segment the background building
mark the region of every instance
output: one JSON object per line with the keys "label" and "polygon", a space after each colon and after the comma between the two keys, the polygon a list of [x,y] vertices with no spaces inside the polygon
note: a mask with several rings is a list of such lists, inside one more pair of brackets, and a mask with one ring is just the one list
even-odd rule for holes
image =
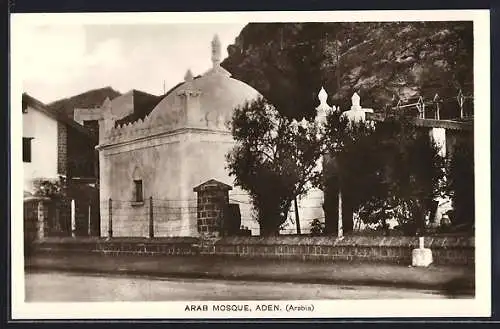
{"label": "background building", "polygon": [[61,176],[64,180],[66,198],[58,204],[51,203],[48,215],[51,219],[48,234],[57,235],[68,235],[72,233],[69,203],[71,199],[75,199],[76,209],[76,227],[77,233],[83,235],[99,233],[98,180],[98,165],[95,147],[97,143],[97,136],[59,111],[54,111],[41,102],[25,93],[22,97],[23,110],[23,168],[25,199],[37,193],[35,183],[38,180],[57,182]]}

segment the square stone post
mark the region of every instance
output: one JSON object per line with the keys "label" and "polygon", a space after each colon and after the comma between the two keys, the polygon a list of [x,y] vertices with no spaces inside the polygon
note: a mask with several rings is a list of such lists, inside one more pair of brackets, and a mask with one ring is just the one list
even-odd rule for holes
{"label": "square stone post", "polygon": [[197,228],[200,235],[208,238],[221,236],[226,226],[223,220],[226,218],[229,207],[229,197],[228,192],[233,189],[231,186],[212,179],[192,189],[197,193]]}

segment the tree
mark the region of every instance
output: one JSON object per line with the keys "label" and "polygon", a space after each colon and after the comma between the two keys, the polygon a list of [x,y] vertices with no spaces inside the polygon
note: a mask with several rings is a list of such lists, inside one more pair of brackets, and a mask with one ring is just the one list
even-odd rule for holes
{"label": "tree", "polygon": [[380,193],[373,189],[380,188],[379,179],[378,159],[372,136],[374,127],[365,122],[351,122],[338,111],[330,113],[327,119],[325,130],[325,143],[329,155],[324,176],[325,204],[324,208],[327,225],[326,229],[327,233],[336,233],[338,226],[337,218],[339,204],[337,198],[340,189],[342,196],[342,203],[343,213],[342,224],[344,233],[352,232],[353,226],[352,213],[371,197]]}
{"label": "tree", "polygon": [[[407,234],[411,235],[424,231],[425,217],[429,210],[433,199],[443,193],[442,182],[445,174],[444,159],[439,154],[437,145],[431,140],[426,129],[417,128],[410,119],[402,116],[388,118],[385,122],[378,124],[373,136],[377,146],[376,150],[382,172],[381,188],[377,189],[381,193],[365,205],[363,214],[378,214],[383,226],[388,220],[393,218],[397,220],[401,229]],[[364,220],[369,222],[375,220],[373,216],[367,215]]]}
{"label": "tree", "polygon": [[54,222],[50,222],[51,228],[57,230],[68,233],[71,229],[70,215],[69,210],[70,212],[69,204],[70,206],[71,195],[82,195],[76,191],[72,191],[65,177],[60,176],[58,179],[37,178],[34,182],[35,196],[47,197],[50,201],[48,209],[49,213],[49,217]]}
{"label": "tree", "polygon": [[324,234],[325,232],[325,224],[318,219],[316,218],[311,221],[311,228],[310,232],[312,236],[320,236]]}
{"label": "tree", "polygon": [[232,122],[232,134],[236,144],[226,157],[230,175],[235,178],[235,185],[240,187],[249,193],[253,205],[256,212],[262,235],[277,235],[287,219],[291,204],[295,197],[302,195],[311,187],[311,182],[321,174],[317,162],[322,152],[322,144],[319,140],[317,124],[304,119],[299,123],[280,114],[275,107],[262,97],[235,110]]}
{"label": "tree", "polygon": [[57,180],[51,179],[41,178],[35,179],[33,183],[34,187],[34,196],[46,197],[54,201],[62,201],[68,198],[68,190],[65,178],[61,176]]}
{"label": "tree", "polygon": [[[369,125],[361,124],[348,125],[338,118],[339,114],[333,114],[329,119],[328,134],[331,147],[337,160],[338,181],[330,184],[339,184],[343,197],[343,202],[347,203],[347,210],[358,211],[364,223],[375,224],[386,230],[388,220],[395,218],[407,234],[414,234],[423,229],[425,215],[430,208],[430,201],[442,192],[442,180],[444,176],[444,160],[438,153],[437,147],[430,139],[427,133],[416,128],[409,118],[401,116],[388,118],[385,122],[377,123],[373,130]],[[352,212],[347,211],[347,218],[343,218],[343,226],[347,228],[347,232],[352,229]],[[328,202],[335,204],[336,195],[328,194]]]}
{"label": "tree", "polygon": [[460,140],[456,145],[449,161],[447,189],[450,193],[452,198],[454,208],[452,222],[453,225],[462,225],[470,229],[474,224],[475,217],[474,176],[474,146],[473,139],[470,137]]}

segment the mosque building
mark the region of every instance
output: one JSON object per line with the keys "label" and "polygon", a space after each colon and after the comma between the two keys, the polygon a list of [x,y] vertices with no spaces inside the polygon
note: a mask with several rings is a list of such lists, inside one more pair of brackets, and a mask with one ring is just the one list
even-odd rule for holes
{"label": "mosque building", "polygon": [[[234,144],[228,124],[235,108],[259,97],[259,92],[250,86],[231,77],[230,73],[221,66],[221,43],[216,35],[211,44],[212,67],[202,75],[195,77],[188,69],[184,81],[166,93],[148,114],[135,120],[126,120],[134,117],[134,100],[127,100],[128,94],[113,100],[107,99],[98,111],[80,111],[80,116],[92,116],[99,111],[99,145],[100,181],[101,235],[106,235],[110,228],[109,213],[112,217],[113,236],[148,236],[149,226],[148,218],[154,211],[154,236],[198,236],[196,204],[197,196],[193,188],[212,179],[231,186],[234,179],[227,174],[225,157]],[[230,192],[244,205],[249,205],[248,198],[243,192],[235,188]],[[250,214],[243,214],[241,224],[258,228],[258,224],[252,221]]]}

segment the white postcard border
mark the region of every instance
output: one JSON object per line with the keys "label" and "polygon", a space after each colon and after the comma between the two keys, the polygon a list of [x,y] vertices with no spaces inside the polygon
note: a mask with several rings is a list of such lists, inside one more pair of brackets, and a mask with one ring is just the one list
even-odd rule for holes
{"label": "white postcard border", "polygon": [[[472,317],[491,316],[491,244],[490,233],[491,205],[490,182],[490,37],[489,10],[434,10],[430,11],[371,11],[341,12],[260,12],[166,13],[18,14],[11,15],[11,122],[11,247],[12,319],[106,319],[121,318],[125,319],[230,318],[293,318],[394,317]],[[24,298],[24,276],[22,202],[23,195],[21,151],[21,101],[23,74],[23,66],[19,55],[24,51],[37,51],[28,44],[23,44],[22,34],[23,26],[50,24],[63,26],[67,24],[147,24],[172,23],[223,23],[240,22],[245,20],[256,22],[305,22],[378,21],[447,21],[470,20],[474,22],[474,75],[475,127],[476,242],[476,297],[469,300],[350,300],[284,301],[170,302],[50,303],[25,303]],[[257,304],[268,304],[279,305],[281,312],[187,312],[184,307],[189,304],[205,304],[210,310],[213,304],[229,304],[234,305],[249,305],[254,309]],[[313,305],[314,312],[305,311],[287,312],[286,306],[291,305]]]}

